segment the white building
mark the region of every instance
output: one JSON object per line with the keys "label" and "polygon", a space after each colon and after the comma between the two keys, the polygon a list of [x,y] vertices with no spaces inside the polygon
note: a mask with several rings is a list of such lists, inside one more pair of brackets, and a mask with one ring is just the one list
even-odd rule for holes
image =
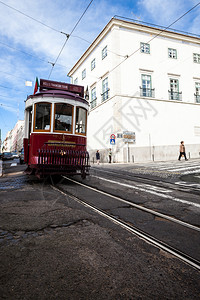
{"label": "white building", "polygon": [[11,152],[12,142],[12,130],[7,132],[6,137],[2,144],[2,152]]}
{"label": "white building", "polygon": [[[106,26],[70,71],[68,75],[72,77],[72,83],[84,85],[85,89],[88,87],[90,98],[90,111],[88,125],[88,147],[92,157],[98,148],[102,157],[106,162],[108,149],[111,147],[113,151],[113,160],[117,162],[178,159],[180,141],[185,141],[187,155],[192,158],[200,157],[200,37],[190,34],[186,34],[144,25],[113,18]],[[115,140],[110,140],[111,133],[115,135]],[[135,142],[133,139],[135,133]]]}
{"label": "white building", "polygon": [[20,152],[23,147],[24,131],[24,120],[18,120],[14,127],[12,131],[12,143],[11,150],[12,152],[17,151],[15,152]]}
{"label": "white building", "polygon": [[6,137],[2,144],[2,152],[20,152],[23,147],[24,131],[24,120],[18,120],[13,129],[7,133]]}

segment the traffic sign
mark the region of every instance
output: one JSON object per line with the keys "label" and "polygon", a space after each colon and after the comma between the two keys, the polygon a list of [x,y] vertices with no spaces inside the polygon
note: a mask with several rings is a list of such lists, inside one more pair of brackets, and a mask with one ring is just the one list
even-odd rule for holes
{"label": "traffic sign", "polygon": [[110,143],[111,145],[115,145],[115,139],[110,139]]}

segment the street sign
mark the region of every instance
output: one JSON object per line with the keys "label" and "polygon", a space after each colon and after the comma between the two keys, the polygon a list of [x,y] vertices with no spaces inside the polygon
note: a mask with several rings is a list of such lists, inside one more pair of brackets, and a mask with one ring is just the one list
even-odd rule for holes
{"label": "street sign", "polygon": [[110,139],[110,143],[111,145],[115,145],[115,139]]}
{"label": "street sign", "polygon": [[135,143],[135,137],[136,139],[135,135],[135,132],[125,131],[123,133],[123,141],[126,143]]}
{"label": "street sign", "polygon": [[113,134],[111,134],[110,137],[110,143],[111,145],[115,145],[115,140],[116,136]]}

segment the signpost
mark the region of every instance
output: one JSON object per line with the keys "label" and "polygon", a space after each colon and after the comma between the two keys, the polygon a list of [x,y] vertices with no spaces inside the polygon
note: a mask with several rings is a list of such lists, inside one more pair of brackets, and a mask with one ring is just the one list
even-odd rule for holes
{"label": "signpost", "polygon": [[129,143],[131,143],[135,144],[135,138],[136,140],[135,133],[135,132],[128,131],[124,131],[123,134],[123,140],[124,142],[127,146],[127,163],[130,162],[129,147]]}
{"label": "signpost", "polygon": [[123,139],[125,143],[135,143],[135,137],[136,139],[135,135],[135,132],[125,131],[123,133]]}
{"label": "signpost", "polygon": [[116,136],[113,134],[111,134],[110,139],[110,143],[111,145],[115,145],[115,140]]}

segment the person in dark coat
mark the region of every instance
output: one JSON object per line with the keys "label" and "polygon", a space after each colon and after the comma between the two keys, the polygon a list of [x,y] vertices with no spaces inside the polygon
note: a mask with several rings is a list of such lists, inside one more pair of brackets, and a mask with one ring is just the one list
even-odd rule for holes
{"label": "person in dark coat", "polygon": [[108,155],[109,157],[109,163],[111,163],[112,159],[112,151],[110,147]]}
{"label": "person in dark coat", "polygon": [[100,159],[100,155],[99,150],[97,150],[96,155],[96,160],[98,165],[99,165]]}
{"label": "person in dark coat", "polygon": [[178,160],[180,161],[182,156],[184,156],[186,161],[187,160],[188,160],[186,156],[185,150],[184,141],[181,141],[180,148],[180,154]]}

